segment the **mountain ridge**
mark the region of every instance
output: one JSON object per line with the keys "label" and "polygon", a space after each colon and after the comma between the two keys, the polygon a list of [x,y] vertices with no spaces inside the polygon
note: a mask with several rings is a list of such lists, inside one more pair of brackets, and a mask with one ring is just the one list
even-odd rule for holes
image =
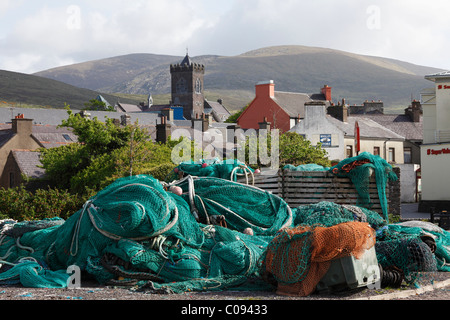
{"label": "mountain ridge", "polygon": [[[351,104],[360,104],[366,100],[383,100],[386,110],[399,109],[407,107],[412,98],[419,99],[421,90],[431,84],[423,78],[427,74],[443,70],[438,68],[417,65],[403,61],[387,58],[363,55],[327,48],[300,46],[274,46],[256,49],[233,56],[207,55],[192,57],[192,61],[205,65],[205,90],[207,99],[220,97],[231,111],[238,110],[250,102],[254,94],[254,87],[257,82],[274,79],[276,91],[317,93],[324,84],[332,87],[332,95],[335,102],[344,98]],[[112,94],[119,93],[133,95],[159,95],[170,96],[170,64],[179,63],[184,56],[165,55],[148,53],[132,53],[130,54],[94,60],[41,71],[32,75],[55,80],[80,88]]]}

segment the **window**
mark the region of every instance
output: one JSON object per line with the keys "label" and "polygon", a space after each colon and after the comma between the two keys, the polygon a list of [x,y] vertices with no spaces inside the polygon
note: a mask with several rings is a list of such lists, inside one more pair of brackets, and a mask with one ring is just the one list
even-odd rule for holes
{"label": "window", "polygon": [[395,148],[389,148],[388,159],[388,161],[393,163],[394,161],[395,163]]}
{"label": "window", "polygon": [[380,147],[374,147],[373,150],[373,155],[381,156],[380,155]]}
{"label": "window", "polygon": [[404,163],[412,163],[412,149],[409,147],[405,147],[404,150]]}
{"label": "window", "polygon": [[347,158],[349,158],[353,157],[353,146],[349,145],[347,145],[346,148],[346,154]]}
{"label": "window", "polygon": [[198,78],[197,78],[195,87],[195,91],[197,94],[201,94],[202,92],[202,84],[200,79]]}

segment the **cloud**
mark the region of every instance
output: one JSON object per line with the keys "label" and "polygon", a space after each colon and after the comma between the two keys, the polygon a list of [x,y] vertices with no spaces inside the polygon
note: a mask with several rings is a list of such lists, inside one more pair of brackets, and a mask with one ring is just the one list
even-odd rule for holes
{"label": "cloud", "polygon": [[45,5],[20,1],[0,0],[0,48],[0,69],[17,70],[24,72],[33,72],[67,63],[79,62],[136,52],[179,55],[183,55],[187,46],[191,56],[207,54],[236,55],[259,48],[276,45],[300,45],[325,47],[363,54],[389,57],[425,65],[450,69],[446,54],[450,49],[450,45],[447,40],[450,33],[450,3],[446,0],[434,0],[427,2],[416,0],[382,0],[340,1],[324,0],[308,1],[286,0],[231,0],[227,1],[205,0],[149,0],[145,0],[47,1]]}
{"label": "cloud", "polygon": [[[30,15],[24,17],[0,43],[3,49],[0,53],[1,61],[0,68],[36,71],[45,68],[54,67],[56,63],[73,60],[82,61],[111,56],[138,52],[161,53],[167,54],[177,52],[182,56],[189,41],[199,29],[208,28],[209,22],[197,14],[195,8],[195,1],[189,2],[189,6],[182,0],[172,1],[134,1],[114,11],[102,9],[108,5],[123,4],[123,1],[98,1],[91,7],[72,5],[52,7],[45,6]],[[33,56],[32,60],[25,62],[24,56]]]}

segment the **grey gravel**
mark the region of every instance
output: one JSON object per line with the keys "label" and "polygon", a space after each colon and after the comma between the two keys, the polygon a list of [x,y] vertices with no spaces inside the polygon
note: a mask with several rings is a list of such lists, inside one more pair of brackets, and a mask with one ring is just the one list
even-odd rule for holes
{"label": "grey gravel", "polygon": [[152,294],[139,292],[132,288],[125,288],[101,286],[93,282],[82,283],[79,289],[68,289],[26,288],[20,285],[0,286],[0,300],[67,300],[115,300],[128,301],[151,300],[157,301],[168,300],[189,300],[193,301],[222,300],[337,300],[420,300],[450,300],[450,272],[432,272],[420,274],[415,284],[408,285],[404,282],[400,288],[387,288],[375,289],[361,288],[350,291],[346,291],[339,293],[315,294],[305,297],[279,295],[274,292],[256,291],[189,292],[181,294]]}

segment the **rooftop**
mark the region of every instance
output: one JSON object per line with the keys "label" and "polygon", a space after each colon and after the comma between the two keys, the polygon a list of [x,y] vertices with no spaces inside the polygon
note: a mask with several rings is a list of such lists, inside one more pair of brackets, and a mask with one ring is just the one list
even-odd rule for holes
{"label": "rooftop", "polygon": [[353,116],[348,117],[348,122],[343,122],[330,116],[327,116],[327,119],[333,123],[339,128],[343,131],[346,136],[354,136],[355,124],[357,120],[359,125],[361,138],[375,138],[384,139],[401,140],[405,140],[404,136],[401,135],[389,129],[369,118],[364,115],[364,116],[353,117]]}
{"label": "rooftop", "polygon": [[291,118],[298,118],[296,117],[304,118],[305,114],[304,104],[307,102],[316,101],[318,100],[323,101],[326,103],[325,98],[323,94],[313,94],[301,93],[287,92],[275,91],[274,101],[288,113]]}
{"label": "rooftop", "polygon": [[426,77],[424,78],[431,81],[435,81],[436,79],[443,78],[449,78],[450,80],[450,71],[444,71],[440,72],[424,76]]}
{"label": "rooftop", "polygon": [[24,173],[27,177],[34,178],[42,178],[45,174],[45,169],[41,168],[40,156],[40,152],[36,152],[28,150],[13,150],[12,153],[22,173]]}
{"label": "rooftop", "polygon": [[423,140],[423,117],[421,116],[419,122],[413,122],[409,116],[401,114],[400,115],[392,114],[366,114],[364,115],[353,115],[350,117],[358,118],[363,117],[369,119],[378,123],[384,127],[404,137],[408,140]]}

